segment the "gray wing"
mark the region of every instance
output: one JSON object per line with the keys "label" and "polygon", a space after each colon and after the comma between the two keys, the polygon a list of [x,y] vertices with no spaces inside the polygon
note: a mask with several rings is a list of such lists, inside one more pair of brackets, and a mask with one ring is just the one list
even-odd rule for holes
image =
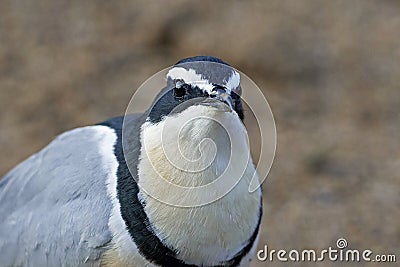
{"label": "gray wing", "polygon": [[111,237],[108,227],[108,222],[112,205],[107,193],[107,180],[110,164],[115,164],[109,154],[104,156],[104,149],[112,150],[116,136],[113,130],[105,126],[91,126],[73,130],[61,135],[41,151],[32,156],[12,170],[0,181],[0,266],[87,266],[98,265],[99,259]]}

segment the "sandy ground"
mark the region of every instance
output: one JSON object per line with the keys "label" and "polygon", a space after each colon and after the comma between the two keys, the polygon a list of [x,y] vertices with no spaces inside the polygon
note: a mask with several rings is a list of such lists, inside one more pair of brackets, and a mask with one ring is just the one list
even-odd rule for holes
{"label": "sandy ground", "polygon": [[[87,1],[73,4],[61,1],[2,1],[0,9],[0,175],[4,174],[19,162],[44,146],[58,134],[68,129],[93,124],[124,113],[129,100],[136,88],[151,75],[185,57],[202,54],[213,55],[222,58],[248,75],[260,86],[268,99],[276,120],[278,139],[276,158],[270,174],[264,185],[264,213],[260,246],[267,244],[272,249],[314,248],[321,250],[330,246],[335,247],[336,239],[346,237],[350,248],[371,249],[377,254],[396,253],[400,261],[400,116],[400,1],[202,1],[197,2],[177,1],[172,2],[143,1],[110,3],[106,1]],[[251,266],[281,266],[278,262],[256,262]],[[316,266],[312,263],[293,263],[294,266]],[[325,261],[317,266],[333,266],[332,262]],[[391,266],[387,264],[371,263],[367,266]],[[253,124],[247,124],[251,133],[255,128]]]}

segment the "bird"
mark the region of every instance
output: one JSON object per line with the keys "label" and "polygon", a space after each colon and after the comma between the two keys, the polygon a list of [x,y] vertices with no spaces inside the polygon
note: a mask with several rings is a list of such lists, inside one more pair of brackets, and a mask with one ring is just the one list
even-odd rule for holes
{"label": "bird", "polygon": [[[251,179],[256,174],[247,139],[241,95],[240,73],[221,59],[210,56],[195,56],[180,60],[168,70],[164,86],[145,112],[120,116],[103,122],[70,130],[59,135],[44,148],[15,167],[0,180],[0,266],[159,266],[174,267],[215,266],[248,266],[254,255],[259,237],[262,208],[262,193],[261,188],[249,193],[248,187]],[[230,184],[230,177],[240,177],[231,188],[224,188],[225,183],[211,187],[223,173]],[[245,166],[244,171],[238,170],[238,165]],[[228,170],[228,164],[234,166]]]}

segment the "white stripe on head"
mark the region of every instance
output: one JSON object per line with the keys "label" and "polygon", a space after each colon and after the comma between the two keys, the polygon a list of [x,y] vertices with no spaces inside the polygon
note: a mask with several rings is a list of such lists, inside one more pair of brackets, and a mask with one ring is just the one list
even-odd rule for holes
{"label": "white stripe on head", "polygon": [[[214,86],[209,80],[204,78],[201,74],[196,73],[195,69],[186,69],[182,67],[172,67],[167,74],[167,79],[169,78],[173,80],[182,80],[188,84],[194,84],[201,89],[209,94],[213,94],[213,90]],[[230,77],[229,77],[228,81],[224,81],[221,85],[226,87],[228,90],[229,95],[232,90],[236,89],[240,83],[240,75],[237,71],[233,70]]]}
{"label": "white stripe on head", "polygon": [[167,78],[171,78],[173,80],[182,80],[187,84],[194,84],[204,91],[211,95],[213,87],[213,86],[211,82],[209,82],[209,80],[203,78],[201,74],[197,74],[195,70],[194,69],[190,69],[188,70],[184,68],[180,67],[175,67],[168,71]]}
{"label": "white stripe on head", "polygon": [[237,71],[233,70],[231,74],[231,75],[228,80],[225,84],[226,87],[232,91],[239,87],[240,83],[240,75]]}

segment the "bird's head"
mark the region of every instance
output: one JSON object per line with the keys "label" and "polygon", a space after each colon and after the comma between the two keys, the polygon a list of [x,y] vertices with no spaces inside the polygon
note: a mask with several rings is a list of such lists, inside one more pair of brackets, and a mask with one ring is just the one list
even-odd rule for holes
{"label": "bird's head", "polygon": [[244,117],[242,105],[240,97],[241,93],[240,80],[240,74],[228,64],[217,58],[208,56],[197,56],[184,59],[176,63],[167,73],[167,83],[166,88],[158,95],[151,108],[147,118],[154,124],[162,120],[167,116],[171,116],[184,111],[189,107],[202,109],[206,106],[222,112],[234,112],[242,121]]}
{"label": "bird's head", "polygon": [[140,158],[147,159],[150,165],[143,169],[148,170],[152,168],[164,179],[181,186],[202,186],[215,180],[224,173],[230,163],[242,169],[236,171],[239,179],[249,160],[249,149],[246,129],[243,124],[243,110],[240,95],[241,95],[240,76],[239,72],[221,60],[213,57],[198,56],[181,60],[168,70],[166,77],[166,86],[158,95],[147,113],[146,120],[142,126],[141,140],[144,153]]}

